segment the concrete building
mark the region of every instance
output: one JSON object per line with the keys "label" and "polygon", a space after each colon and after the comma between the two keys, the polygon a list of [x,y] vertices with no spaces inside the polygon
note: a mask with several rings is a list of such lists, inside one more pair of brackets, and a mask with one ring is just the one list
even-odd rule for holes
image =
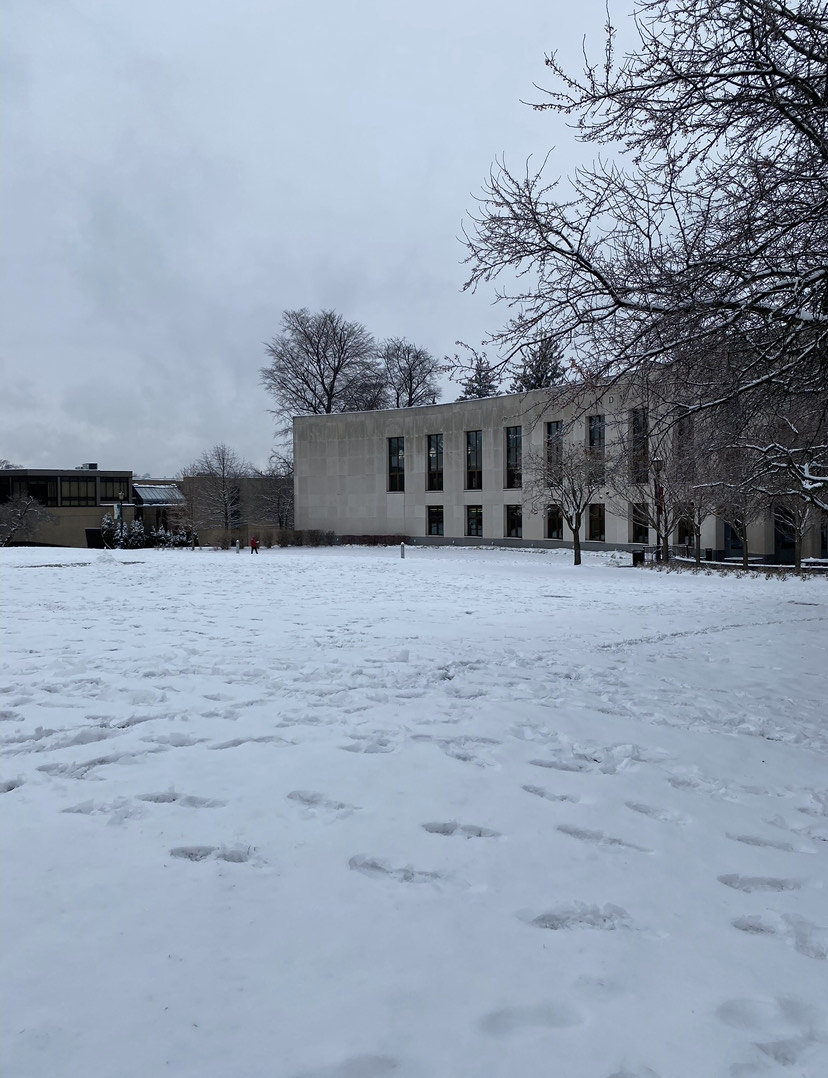
{"label": "concrete building", "polygon": [[[531,497],[527,464],[545,457],[550,437],[559,436],[565,445],[579,443],[609,454],[630,429],[635,405],[615,387],[596,397],[590,408],[576,410],[564,395],[541,391],[414,408],[300,417],[293,419],[296,529],[323,529],[340,536],[403,536],[417,543],[555,547],[572,546],[571,534],[559,516]],[[610,488],[597,492],[585,515],[580,533],[583,549],[636,549],[657,544],[655,529],[642,522],[635,505],[652,498],[652,470],[644,462],[642,482],[634,500],[622,504]],[[722,519],[712,514],[703,523],[701,533],[702,554],[716,559],[739,556],[742,546]],[[783,537],[769,514],[750,528],[749,553],[775,561],[793,559],[779,555]],[[825,524],[810,536],[804,556],[828,556]],[[684,551],[694,543],[692,533],[678,525],[669,537],[672,545]]]}

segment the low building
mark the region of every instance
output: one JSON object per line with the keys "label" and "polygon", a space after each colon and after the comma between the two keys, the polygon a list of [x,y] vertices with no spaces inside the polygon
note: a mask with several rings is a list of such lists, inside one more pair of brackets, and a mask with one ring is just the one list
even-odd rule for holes
{"label": "low building", "polygon": [[[558,513],[530,488],[529,464],[545,459],[556,437],[565,445],[580,444],[601,460],[629,436],[634,443],[638,410],[616,387],[596,396],[589,409],[574,405],[564,393],[540,391],[413,408],[297,417],[293,421],[296,528],[329,530],[338,536],[403,536],[416,543],[556,547],[573,545],[572,536]],[[648,461],[645,425],[640,482],[624,503],[610,486],[595,493],[585,513],[580,533],[583,549],[638,549],[658,542],[653,521],[642,520],[641,506],[655,503],[653,461]],[[699,540],[705,558],[738,557],[742,544],[722,518],[712,513],[704,519],[698,537],[680,520],[669,531],[669,542],[684,552]],[[770,514],[766,514],[749,527],[749,553],[771,561],[790,560],[780,554],[786,538]],[[827,556],[825,524],[810,534],[804,556]]]}
{"label": "low building", "polygon": [[118,505],[123,505],[124,524],[130,524],[134,518],[132,479],[132,471],[101,470],[92,462],[71,470],[35,469],[0,469],[0,505],[19,498],[33,497],[49,511],[49,520],[40,523],[35,533],[25,541],[42,545],[79,547],[100,546],[101,519],[106,512],[116,515]]}

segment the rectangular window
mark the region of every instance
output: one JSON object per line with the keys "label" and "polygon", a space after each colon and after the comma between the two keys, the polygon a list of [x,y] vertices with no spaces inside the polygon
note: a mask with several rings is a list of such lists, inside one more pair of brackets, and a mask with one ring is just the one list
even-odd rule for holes
{"label": "rectangular window", "polygon": [[563,461],[563,422],[559,420],[547,422],[546,427],[546,440],[547,468],[551,477],[560,471]]}
{"label": "rectangular window", "polygon": [[600,478],[604,473],[605,441],[605,415],[592,415],[587,417],[587,440],[589,456],[593,464],[594,475]]}
{"label": "rectangular window", "polygon": [[642,503],[630,504],[631,536],[631,542],[646,545],[649,541],[649,523],[646,505]]}
{"label": "rectangular window", "polygon": [[518,426],[506,427],[505,446],[505,485],[507,489],[517,489],[521,487],[522,479],[522,428]]}
{"label": "rectangular window", "polygon": [[547,508],[546,521],[546,536],[548,539],[563,540],[563,514],[558,506],[552,505]]}
{"label": "rectangular window", "polygon": [[483,510],[481,505],[470,505],[466,507],[466,536],[483,537]]}
{"label": "rectangular window", "polygon": [[466,431],[466,490],[477,490],[482,489],[482,430]]}
{"label": "rectangular window", "polygon": [[439,434],[427,435],[427,483],[426,490],[431,491],[443,491],[443,435]]}
{"label": "rectangular window", "polygon": [[100,478],[100,499],[102,503],[109,502],[115,503],[120,500],[129,501],[129,479],[126,477],[111,477],[105,476]]}
{"label": "rectangular window", "polygon": [[443,506],[427,506],[427,534],[431,536],[440,536],[444,535],[444,515]]}
{"label": "rectangular window", "polygon": [[61,492],[61,505],[69,507],[86,506],[95,506],[97,502],[96,480],[92,478],[78,479],[62,479],[60,480]]}
{"label": "rectangular window", "polygon": [[388,492],[404,492],[404,437],[390,437],[388,441]]}
{"label": "rectangular window", "polygon": [[[40,478],[31,477],[26,481],[20,482],[18,491],[14,496],[29,496],[34,498],[43,505],[49,507],[56,507],[58,503],[58,477]],[[18,487],[17,481],[14,486]]]}
{"label": "rectangular window", "polygon": [[505,505],[505,536],[518,538],[522,537],[522,505]]}
{"label": "rectangular window", "polygon": [[648,423],[648,414],[646,409],[640,408],[629,411],[630,477],[635,483],[646,483],[648,476],[648,440],[649,436]]}
{"label": "rectangular window", "polygon": [[588,520],[588,537],[590,541],[605,542],[605,508],[604,504],[598,503],[596,504],[590,504],[588,508],[589,515]]}

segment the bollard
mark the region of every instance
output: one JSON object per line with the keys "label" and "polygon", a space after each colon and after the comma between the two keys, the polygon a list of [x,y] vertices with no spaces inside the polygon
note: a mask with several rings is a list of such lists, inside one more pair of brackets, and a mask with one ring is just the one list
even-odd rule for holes
{"label": "bollard", "polygon": [[240,541],[238,538],[235,543],[236,552],[240,554]]}
{"label": "bollard", "polygon": [[400,553],[401,559],[405,559],[405,546],[404,542],[401,542],[400,547]]}

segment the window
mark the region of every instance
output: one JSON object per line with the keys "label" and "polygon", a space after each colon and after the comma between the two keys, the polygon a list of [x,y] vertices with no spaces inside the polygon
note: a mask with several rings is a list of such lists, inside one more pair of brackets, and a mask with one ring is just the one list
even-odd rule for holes
{"label": "window", "polygon": [[522,505],[505,505],[505,535],[508,537],[522,537]]}
{"label": "window", "polygon": [[[100,499],[102,503],[107,502],[116,502],[120,500],[128,500],[129,494],[129,481],[128,477],[114,477],[106,476],[100,478]],[[123,494],[123,499],[119,498],[119,494]]]}
{"label": "window", "polygon": [[604,473],[605,437],[605,415],[593,415],[587,417],[587,440],[589,455],[594,464],[594,475],[600,478]]}
{"label": "window", "polygon": [[640,408],[629,411],[630,467],[630,478],[637,483],[646,483],[648,476],[648,413],[646,409]]}
{"label": "window", "polygon": [[388,441],[388,492],[404,492],[404,437],[390,437]]}
{"label": "window", "polygon": [[34,498],[43,505],[49,507],[58,507],[58,477],[41,478],[37,477],[30,477],[26,480],[16,480],[12,481],[11,497],[30,497]]}
{"label": "window", "polygon": [[547,422],[546,427],[546,440],[547,466],[550,476],[554,475],[560,470],[563,460],[563,422],[558,420]]}
{"label": "window", "polygon": [[444,535],[444,515],[443,506],[427,506],[427,534],[433,536],[440,536]]}
{"label": "window", "polygon": [[522,428],[518,426],[506,427],[505,454],[506,488],[511,489],[521,488],[522,478]]}
{"label": "window", "polygon": [[427,481],[426,490],[431,491],[443,491],[443,435],[439,434],[427,435]]}
{"label": "window", "polygon": [[605,506],[600,503],[596,504],[590,504],[588,508],[588,537],[590,541],[605,542]]}
{"label": "window", "polygon": [[631,542],[645,544],[649,543],[649,522],[646,504],[642,503],[630,504],[631,536]]}
{"label": "window", "polygon": [[683,515],[679,517],[677,524],[677,539],[678,543],[690,547],[695,547],[695,528],[692,513],[692,506],[689,506],[684,509]]}
{"label": "window", "polygon": [[466,489],[473,490],[482,489],[482,430],[466,431]]}
{"label": "window", "polygon": [[483,510],[481,505],[470,505],[466,507],[466,535],[479,537],[483,537]]}
{"label": "window", "polygon": [[92,478],[76,479],[68,479],[62,478],[60,482],[61,492],[61,506],[97,506],[97,488],[96,479]]}
{"label": "window", "polygon": [[548,539],[563,540],[563,515],[560,508],[555,505],[547,507],[546,522],[546,536]]}

